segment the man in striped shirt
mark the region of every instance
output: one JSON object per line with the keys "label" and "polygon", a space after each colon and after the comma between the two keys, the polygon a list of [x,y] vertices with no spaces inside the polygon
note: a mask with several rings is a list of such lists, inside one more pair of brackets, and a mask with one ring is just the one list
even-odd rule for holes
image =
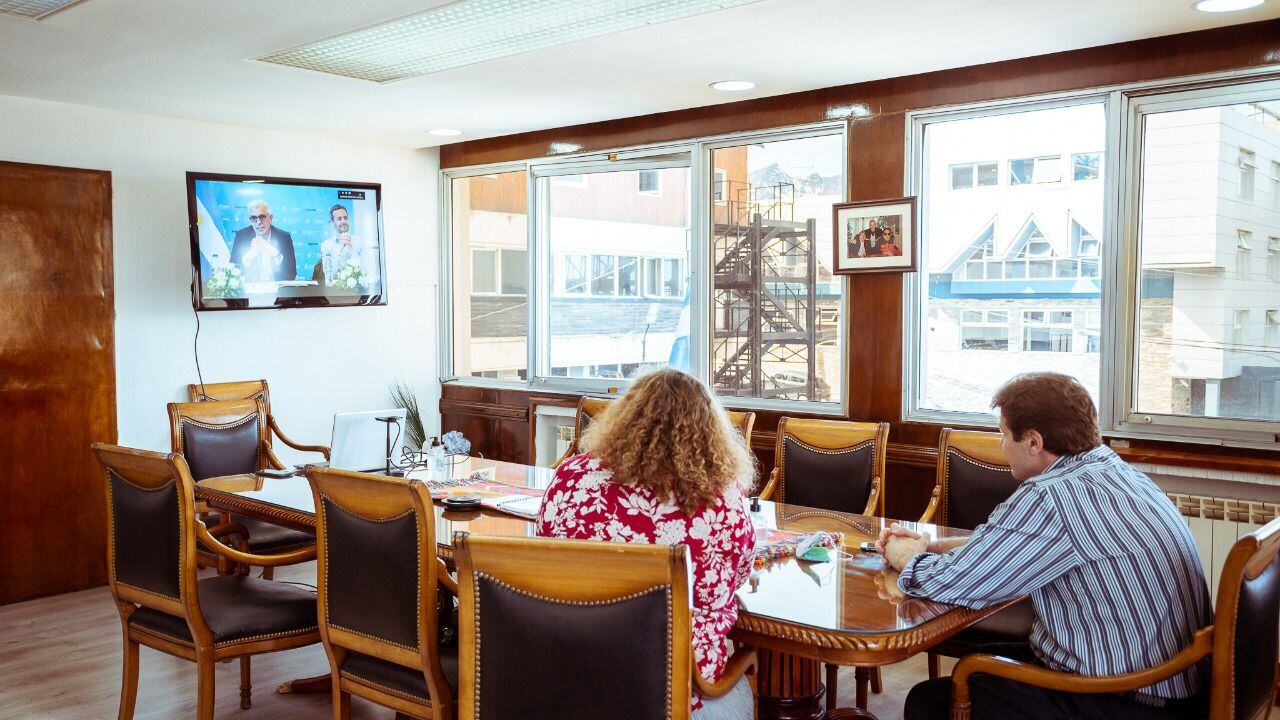
{"label": "man in striped shirt", "polygon": [[[1026,660],[1060,671],[1092,677],[1128,673],[1161,664],[1189,644],[1196,631],[1212,622],[1210,601],[1194,541],[1175,507],[1149,478],[1129,466],[1100,442],[1095,407],[1086,390],[1070,376],[1040,372],[1014,378],[997,392],[992,405],[1000,410],[1002,448],[1020,486],[966,541],[933,541],[895,524],[880,537],[884,561],[899,571],[898,587],[907,594],[977,609],[1020,596],[1030,596],[1036,614]],[[992,676],[976,675],[971,682],[973,718],[1174,718],[1199,716],[1207,669],[1202,663],[1132,694],[1077,694],[1046,690]],[[949,717],[950,678],[918,684],[907,697],[904,720]]]}

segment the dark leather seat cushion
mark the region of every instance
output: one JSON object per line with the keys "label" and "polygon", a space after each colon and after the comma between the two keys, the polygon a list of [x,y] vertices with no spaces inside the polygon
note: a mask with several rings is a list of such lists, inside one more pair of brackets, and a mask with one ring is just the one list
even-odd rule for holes
{"label": "dark leather seat cushion", "polygon": [[952,637],[946,644],[954,647],[958,645],[978,647],[985,645],[1019,643],[1027,644],[1035,616],[1034,607],[1029,599],[1025,599],[981,621]]}
{"label": "dark leather seat cushion", "polygon": [[[371,656],[350,651],[344,659],[340,671],[342,675],[402,697],[424,703],[431,701],[423,672]],[[458,658],[456,648],[441,646],[439,651],[442,670],[456,696],[458,686]]]}
{"label": "dark leather seat cushion", "polygon": [[243,525],[249,533],[248,551],[257,554],[264,554],[285,548],[314,544],[316,540],[314,535],[262,521],[245,515],[231,514],[230,522]]}
{"label": "dark leather seat cushion", "polygon": [[[202,613],[218,645],[241,641],[306,633],[317,630],[317,599],[314,593],[297,586],[240,575],[212,577],[198,581],[198,594]],[[148,608],[140,608],[130,616],[129,624],[187,644],[192,644],[192,639],[185,619]]]}

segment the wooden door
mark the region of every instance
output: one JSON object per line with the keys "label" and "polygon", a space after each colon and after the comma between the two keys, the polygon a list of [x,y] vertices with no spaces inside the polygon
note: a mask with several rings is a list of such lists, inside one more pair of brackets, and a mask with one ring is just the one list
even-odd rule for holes
{"label": "wooden door", "polygon": [[109,172],[0,162],[0,604],[94,586],[106,582],[104,481],[89,451],[90,442],[116,440],[113,271],[111,221],[111,177]]}

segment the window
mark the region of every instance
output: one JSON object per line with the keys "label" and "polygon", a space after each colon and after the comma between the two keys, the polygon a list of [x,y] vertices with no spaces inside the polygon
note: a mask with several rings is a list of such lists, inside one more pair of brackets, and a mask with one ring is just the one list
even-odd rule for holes
{"label": "window", "polygon": [[713,192],[713,201],[718,203],[726,201],[728,197],[728,189],[727,172],[719,168],[714,169]]}
{"label": "window", "polygon": [[1265,351],[1273,353],[1280,351],[1280,310],[1271,309],[1273,310],[1267,310],[1265,316],[1266,322],[1264,343],[1265,342]]}
{"label": "window", "polygon": [[1072,154],[1073,177],[1073,181],[1091,180],[1100,178],[1102,153],[1081,153],[1083,154]]}
{"label": "window", "polygon": [[[535,240],[552,258],[562,254],[573,266],[566,268],[565,292],[557,295],[549,282],[550,296],[538,311],[541,334],[535,341],[535,382],[551,382],[553,367],[569,367],[566,378],[601,381],[627,380],[648,369],[667,365],[680,352],[672,352],[681,343],[680,320],[684,290],[687,284],[690,219],[689,168],[685,166],[653,168],[635,167],[639,162],[582,165],[583,186],[566,188],[551,175],[537,178],[534,207],[546,208]],[[663,188],[663,192],[637,204],[635,196],[639,188]],[[601,386],[584,384],[583,389]]]}
{"label": "window", "polygon": [[[718,326],[710,334],[710,384],[720,395],[754,399],[801,400],[838,404],[842,397],[844,357],[840,337],[844,279],[832,274],[832,205],[845,201],[844,140],[842,133],[826,130],[804,136],[773,140],[743,140],[713,149],[711,165],[733,189],[730,203],[714,208],[711,219],[712,310]],[[664,294],[682,296],[684,291],[664,284]]]}
{"label": "window", "polygon": [[993,186],[998,184],[998,164],[994,162],[987,162],[983,163],[973,163],[951,166],[951,189],[963,189],[977,187]]}
{"label": "window", "polygon": [[[1074,320],[1101,308],[1103,183],[1085,183],[1067,187],[1038,184],[1061,181],[1062,146],[1104,147],[1106,139],[1106,111],[1102,102],[1090,102],[1063,107],[957,115],[940,110],[915,121],[916,192],[921,204],[921,271],[913,306],[907,415],[945,423],[955,413],[991,416],[990,400],[1000,385],[1018,373],[1049,370],[1073,374],[1098,398],[1102,367],[1096,349],[1090,351],[1089,332],[1074,327]],[[1024,157],[1009,161],[1010,183],[980,194],[952,193],[953,168],[978,153],[987,157]]]}
{"label": "window", "polygon": [[591,291],[592,295],[616,295],[616,275],[614,269],[615,257],[610,255],[593,255],[592,260]]}
{"label": "window", "polygon": [[632,256],[621,256],[618,260],[618,294],[622,296],[637,296],[639,292],[639,258]]}
{"label": "window", "polygon": [[448,185],[450,201],[447,205],[452,242],[450,254],[453,269],[450,289],[453,374],[463,376],[520,379],[527,375],[528,352],[527,173],[523,169],[450,178]]}
{"label": "window", "polygon": [[563,290],[567,294],[586,294],[588,285],[588,255],[565,255],[564,260],[565,270],[563,276],[565,278]]}
{"label": "window", "polygon": [[1273,186],[1272,198],[1273,208],[1280,211],[1280,161],[1272,161],[1272,188]]}
{"label": "window", "polygon": [[1252,202],[1254,194],[1254,183],[1256,168],[1256,157],[1254,152],[1241,148],[1238,152],[1239,183],[1238,196],[1242,199]]}
{"label": "window", "polygon": [[1251,251],[1252,233],[1244,230],[1238,230],[1237,235],[1236,258],[1236,277],[1240,279],[1247,279],[1250,277],[1251,263],[1252,256]]}
{"label": "window", "polygon": [[[1280,86],[1271,85],[1270,100],[1240,103],[1236,98],[1251,90],[1236,85],[1227,103],[1208,93],[1167,93],[1137,102],[1141,130],[1138,175],[1126,191],[1138,207],[1138,248],[1141,285],[1138,294],[1138,324],[1125,339],[1135,368],[1117,411],[1121,422],[1169,433],[1204,433],[1206,428],[1252,432],[1257,428],[1270,440],[1275,429],[1255,422],[1280,420],[1280,405],[1273,384],[1280,370],[1280,355],[1274,345],[1260,346],[1258,341],[1274,337],[1267,308],[1280,307],[1280,216],[1241,205],[1240,200],[1253,201],[1256,159],[1252,151],[1222,143],[1222,139],[1269,147],[1280,145],[1280,127],[1276,112]],[[1268,239],[1265,280],[1254,266],[1255,232]],[[1229,234],[1216,228],[1239,228]]]}
{"label": "window", "polygon": [[1010,161],[1010,185],[1059,182],[1061,178],[1061,155],[1056,155],[1031,158],[1015,159]]}
{"label": "window", "polygon": [[642,170],[637,173],[638,179],[638,193],[655,195],[660,194],[661,188],[660,182],[661,176],[660,172],[656,170]]}
{"label": "window", "polygon": [[992,350],[1007,351],[1009,347],[1009,323],[1007,311],[987,310],[964,310],[961,314],[961,350]]}
{"label": "window", "polygon": [[494,249],[472,249],[472,292],[490,294],[497,292],[497,273],[496,269],[497,255]]}

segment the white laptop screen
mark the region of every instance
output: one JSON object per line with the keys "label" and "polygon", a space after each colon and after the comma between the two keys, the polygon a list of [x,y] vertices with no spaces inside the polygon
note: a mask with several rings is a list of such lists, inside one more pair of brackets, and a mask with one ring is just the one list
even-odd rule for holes
{"label": "white laptop screen", "polygon": [[[388,428],[392,439],[391,458],[393,463],[398,462],[405,442],[404,433],[406,410],[401,408],[378,411],[335,414],[331,447],[330,467],[364,472],[384,469],[386,465]],[[395,417],[397,422],[388,423],[378,420],[378,418]]]}

